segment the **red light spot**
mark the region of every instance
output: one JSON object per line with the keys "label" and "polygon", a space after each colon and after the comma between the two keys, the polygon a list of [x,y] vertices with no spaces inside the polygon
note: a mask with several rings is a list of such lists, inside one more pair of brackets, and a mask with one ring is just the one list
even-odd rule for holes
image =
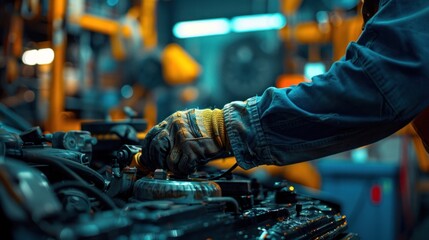
{"label": "red light spot", "polygon": [[379,204],[381,202],[382,194],[382,190],[380,186],[381,185],[376,184],[371,187],[371,200],[373,204]]}

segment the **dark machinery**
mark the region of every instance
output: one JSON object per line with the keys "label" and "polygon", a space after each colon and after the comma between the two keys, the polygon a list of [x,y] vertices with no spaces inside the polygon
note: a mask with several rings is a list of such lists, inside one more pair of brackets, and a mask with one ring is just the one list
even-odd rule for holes
{"label": "dark machinery", "polygon": [[[109,154],[94,154],[92,147],[96,142],[89,132],[79,131],[43,135],[39,128],[33,128],[20,134],[12,133],[0,128],[0,222],[2,226],[0,232],[5,239],[208,239],[358,239],[358,235],[347,233],[347,221],[336,204],[303,194],[299,194],[293,186],[284,181],[277,182],[271,186],[263,185],[254,179],[207,167],[184,179],[178,179],[163,170],[156,170],[153,174],[144,176],[135,168],[128,166],[131,158],[141,150],[137,145],[124,145],[116,149],[111,148]],[[102,167],[91,164],[92,156],[104,156]]]}

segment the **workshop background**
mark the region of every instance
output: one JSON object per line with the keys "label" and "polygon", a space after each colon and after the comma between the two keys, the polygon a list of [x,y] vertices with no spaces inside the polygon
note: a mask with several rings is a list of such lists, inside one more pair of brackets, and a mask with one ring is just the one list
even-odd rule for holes
{"label": "workshop background", "polygon": [[[261,93],[269,86],[286,87],[310,80],[312,76],[325,72],[333,62],[342,56],[348,43],[358,38],[362,27],[360,0],[132,0],[126,1],[112,0],[17,0],[0,2],[0,100],[0,126],[11,131],[19,132],[38,125],[46,132],[77,130],[92,120],[113,121],[143,119],[149,128],[172,113],[181,109],[214,107],[222,108],[225,103],[235,100],[243,100]],[[413,130],[407,126],[395,135],[371,145],[318,160],[285,167],[263,166],[247,171],[237,170],[265,181],[282,178],[306,187],[307,191],[339,203],[348,219],[349,232],[357,233],[364,239],[405,239],[417,232],[427,216],[429,184],[428,180],[429,160]],[[228,159],[220,165],[231,166]]]}

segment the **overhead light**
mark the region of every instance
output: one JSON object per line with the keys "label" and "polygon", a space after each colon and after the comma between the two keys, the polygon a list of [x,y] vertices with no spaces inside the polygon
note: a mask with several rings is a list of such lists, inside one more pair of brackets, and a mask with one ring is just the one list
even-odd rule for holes
{"label": "overhead light", "polygon": [[232,31],[237,32],[262,31],[263,30],[275,30],[283,28],[286,24],[286,18],[282,14],[278,13],[272,14],[262,14],[242,16],[235,17],[231,19]]}
{"label": "overhead light", "polygon": [[226,18],[221,18],[200,20],[179,22],[174,25],[173,29],[173,33],[176,38],[186,38],[207,36],[227,34],[231,32],[246,32],[268,30],[277,30],[283,28],[286,24],[286,18],[280,13],[275,13],[271,14],[260,14],[241,16],[235,17],[230,20]]}
{"label": "overhead light", "polygon": [[43,48],[38,50],[37,49],[29,50],[25,51],[22,56],[22,60],[24,64],[29,65],[33,65],[40,64],[38,65],[49,64],[54,60],[54,51],[50,48]]}
{"label": "overhead light", "polygon": [[202,37],[203,36],[219,35],[226,34],[230,32],[230,28],[228,19],[224,18],[218,18],[216,19],[199,20],[193,21],[188,21],[180,22],[176,23],[173,29],[173,34],[178,38]]}

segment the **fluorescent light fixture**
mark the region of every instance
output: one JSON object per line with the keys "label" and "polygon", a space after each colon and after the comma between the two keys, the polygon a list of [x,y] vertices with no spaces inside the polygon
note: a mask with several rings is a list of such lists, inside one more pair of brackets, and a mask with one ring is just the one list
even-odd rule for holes
{"label": "fluorescent light fixture", "polygon": [[282,14],[278,13],[272,14],[262,14],[242,16],[235,17],[231,19],[231,23],[232,31],[237,32],[248,32],[252,31],[271,30],[275,30],[280,29],[286,25],[286,18]]}
{"label": "fluorescent light fixture", "polygon": [[227,34],[231,32],[246,32],[268,30],[277,30],[283,28],[287,22],[285,17],[280,13],[275,13],[271,14],[260,14],[241,16],[235,17],[230,20],[226,18],[221,18],[200,20],[179,22],[174,25],[173,30],[174,36],[178,38],[186,38],[207,36]]}
{"label": "fluorescent light fixture", "polygon": [[322,74],[326,72],[326,69],[324,64],[320,62],[314,62],[310,63],[306,63],[304,67],[304,76],[308,79],[310,80],[314,76]]}
{"label": "fluorescent light fixture", "polygon": [[188,21],[180,22],[176,23],[173,29],[173,34],[178,38],[202,37],[203,36],[219,35],[226,34],[230,32],[230,28],[228,19],[224,18],[218,18],[216,19],[199,20],[193,21]]}
{"label": "fluorescent light fixture", "polygon": [[22,58],[23,63],[27,65],[33,65],[37,64],[41,65],[46,64],[51,64],[54,59],[54,51],[50,48],[41,48],[43,49],[35,50],[37,49],[29,50],[24,52]]}

